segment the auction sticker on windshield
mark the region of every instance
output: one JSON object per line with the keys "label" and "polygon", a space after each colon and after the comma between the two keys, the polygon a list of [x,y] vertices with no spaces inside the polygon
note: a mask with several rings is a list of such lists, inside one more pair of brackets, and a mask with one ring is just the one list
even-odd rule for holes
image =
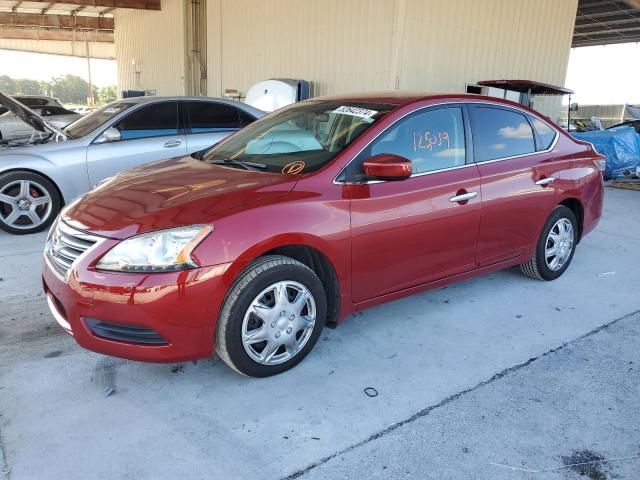
{"label": "auction sticker on windshield", "polygon": [[370,118],[379,112],[377,111],[359,107],[349,106],[341,106],[333,111],[333,113],[340,114],[350,115],[362,118]]}

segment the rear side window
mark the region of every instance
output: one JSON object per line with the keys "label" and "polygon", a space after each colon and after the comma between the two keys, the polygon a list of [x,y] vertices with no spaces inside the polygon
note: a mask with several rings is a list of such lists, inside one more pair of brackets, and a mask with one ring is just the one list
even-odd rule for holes
{"label": "rear side window", "polygon": [[256,118],[250,114],[240,109],[238,109],[239,115],[240,115],[241,123],[242,127],[243,127],[252,123],[256,120]]}
{"label": "rear side window", "polygon": [[555,139],[556,133],[551,127],[544,122],[536,118],[530,117],[531,123],[536,131],[537,134],[540,141],[538,150],[545,150],[549,148]]}
{"label": "rear side window", "polygon": [[510,110],[487,107],[471,107],[471,114],[474,144],[477,162],[481,162],[531,153],[536,151],[533,131],[525,115]]}
{"label": "rear side window", "polygon": [[198,133],[224,131],[241,128],[241,124],[239,111],[234,107],[226,104],[200,101],[186,102],[188,115],[191,123],[191,129],[192,133]]}
{"label": "rear side window", "polygon": [[379,137],[370,147],[369,157],[384,153],[399,155],[412,161],[413,174],[417,174],[464,165],[466,160],[465,151],[465,140],[463,116],[461,108],[440,108],[417,112],[404,119],[400,120]]}
{"label": "rear side window", "polygon": [[178,115],[177,102],[165,102],[163,103],[155,103],[136,110],[127,116],[115,126],[120,131],[122,140],[136,139],[170,135],[176,135],[178,132]]}

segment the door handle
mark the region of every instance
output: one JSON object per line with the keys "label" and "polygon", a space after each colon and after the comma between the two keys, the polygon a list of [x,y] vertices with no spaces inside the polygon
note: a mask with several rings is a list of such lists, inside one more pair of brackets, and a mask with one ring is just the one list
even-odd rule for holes
{"label": "door handle", "polygon": [[450,202],[461,202],[470,200],[476,198],[478,194],[477,192],[470,192],[466,193],[454,196],[449,199]]}
{"label": "door handle", "polygon": [[171,148],[176,147],[181,145],[181,140],[171,140],[173,141],[168,141],[163,144],[163,147],[166,148]]}
{"label": "door handle", "polygon": [[539,180],[535,182],[536,185],[545,186],[550,184],[554,182],[556,178],[552,177],[548,177]]}

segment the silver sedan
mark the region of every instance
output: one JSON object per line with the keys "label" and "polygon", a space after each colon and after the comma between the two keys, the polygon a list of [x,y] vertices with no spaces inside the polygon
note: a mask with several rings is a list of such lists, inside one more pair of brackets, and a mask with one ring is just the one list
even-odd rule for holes
{"label": "silver sedan", "polygon": [[61,130],[19,103],[0,93],[0,103],[36,130],[29,138],[0,141],[0,228],[14,234],[27,234],[47,229],[62,207],[89,190],[91,186],[126,169],[145,163],[194,153],[210,147],[235,131],[263,116],[264,112],[243,103],[224,99],[200,97],[138,97],[116,101],[83,117]]}

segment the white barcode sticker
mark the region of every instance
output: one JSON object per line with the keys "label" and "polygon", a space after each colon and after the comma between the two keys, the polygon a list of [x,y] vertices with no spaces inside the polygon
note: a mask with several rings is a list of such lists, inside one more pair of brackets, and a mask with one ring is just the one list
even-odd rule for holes
{"label": "white barcode sticker", "polygon": [[341,106],[333,111],[333,113],[340,114],[350,115],[362,118],[370,118],[379,112],[377,111],[359,107],[349,106]]}

